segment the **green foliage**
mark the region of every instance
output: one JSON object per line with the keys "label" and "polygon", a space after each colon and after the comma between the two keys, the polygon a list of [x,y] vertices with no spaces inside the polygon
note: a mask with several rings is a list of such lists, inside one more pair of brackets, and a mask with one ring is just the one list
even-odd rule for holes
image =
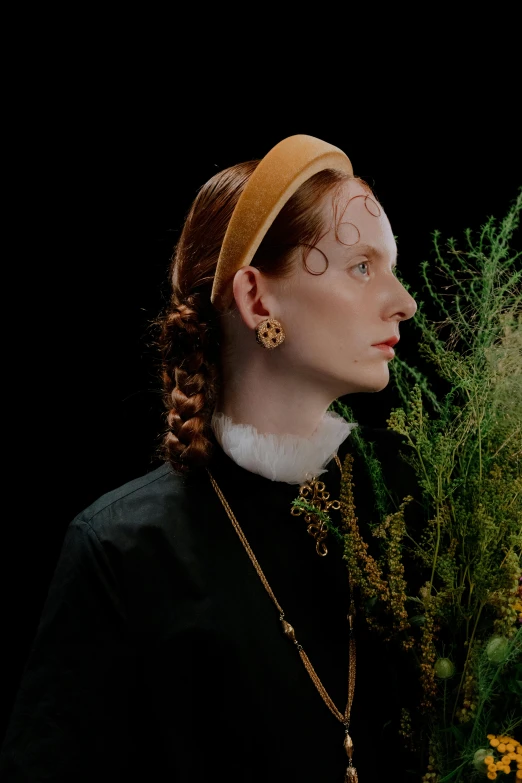
{"label": "green foliage", "polygon": [[[388,512],[390,507],[391,494],[383,479],[382,468],[380,462],[375,454],[374,444],[365,440],[357,428],[350,433],[350,438],[354,443],[356,451],[363,459],[370,476],[375,492],[375,500],[376,510],[380,518],[384,518]],[[330,408],[345,417],[347,421],[353,422],[356,419],[350,407],[336,399]]]}
{"label": "green foliage", "polygon": [[[439,232],[433,234],[435,264],[424,262],[420,271],[429,306],[441,317],[435,322],[427,316],[425,303],[420,302],[414,323],[419,333],[419,353],[446,386],[445,394],[436,393],[427,374],[396,357],[389,367],[402,405],[389,415],[388,426],[400,435],[406,450],[402,456],[415,470],[425,514],[422,529],[405,530],[410,546],[401,550],[403,557],[414,557],[426,581],[418,599],[410,589],[410,627],[413,640],[412,659],[417,667],[424,695],[416,725],[429,743],[435,776],[425,780],[461,781],[474,779],[470,763],[490,732],[505,734],[522,723],[521,700],[522,637],[519,628],[522,607],[519,592],[522,545],[522,303],[520,255],[510,246],[522,209],[522,189],[503,221],[489,218],[476,236],[466,229],[464,249],[452,238],[443,246]],[[383,513],[388,492],[371,444],[359,443],[358,451],[366,460]],[[487,658],[487,642],[496,635],[508,640],[509,654],[505,662],[497,664]],[[434,658],[451,658],[458,673],[443,683],[432,676]]]}

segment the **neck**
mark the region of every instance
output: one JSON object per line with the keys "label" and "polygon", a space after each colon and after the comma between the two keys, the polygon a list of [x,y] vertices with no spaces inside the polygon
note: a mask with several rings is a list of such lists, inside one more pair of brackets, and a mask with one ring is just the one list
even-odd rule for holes
{"label": "neck", "polygon": [[358,424],[346,422],[339,414],[327,411],[330,404],[337,396],[323,375],[315,380],[310,373],[297,372],[282,352],[261,350],[253,352],[249,345],[242,356],[234,352],[235,362],[222,362],[223,378],[221,395],[212,418],[212,427],[218,441],[227,455],[243,468],[272,480],[300,484],[325,472],[328,463],[336,453],[340,444]]}
{"label": "neck", "polygon": [[257,359],[242,367],[241,372],[225,373],[221,396],[216,410],[230,417],[235,423],[253,426],[259,433],[281,435],[285,434],[308,438],[316,431],[332,401],[339,396],[331,392],[322,385],[316,385],[282,367],[272,360],[269,367],[264,362],[265,357],[261,354]]}

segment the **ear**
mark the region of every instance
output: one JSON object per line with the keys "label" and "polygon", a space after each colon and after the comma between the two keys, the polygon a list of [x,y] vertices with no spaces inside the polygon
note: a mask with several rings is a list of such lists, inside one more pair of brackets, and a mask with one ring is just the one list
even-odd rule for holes
{"label": "ear", "polygon": [[257,268],[247,264],[236,272],[233,281],[233,294],[237,308],[246,326],[253,330],[264,319],[270,317],[276,317],[274,311],[276,307],[275,297],[271,291],[269,281]]}

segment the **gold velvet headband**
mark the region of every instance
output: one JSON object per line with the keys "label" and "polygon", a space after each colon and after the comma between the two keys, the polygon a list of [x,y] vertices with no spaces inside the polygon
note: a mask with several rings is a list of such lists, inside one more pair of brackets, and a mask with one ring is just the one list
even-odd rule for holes
{"label": "gold velvet headband", "polygon": [[289,199],[306,180],[324,169],[334,169],[353,177],[351,161],[342,150],[317,138],[306,135],[294,135],[283,140],[273,147],[259,163],[250,178],[235,207],[224,238],[217,264],[210,302],[222,313],[229,307],[233,300],[232,284],[235,273],[242,267],[250,264],[263,238],[280,211]]}

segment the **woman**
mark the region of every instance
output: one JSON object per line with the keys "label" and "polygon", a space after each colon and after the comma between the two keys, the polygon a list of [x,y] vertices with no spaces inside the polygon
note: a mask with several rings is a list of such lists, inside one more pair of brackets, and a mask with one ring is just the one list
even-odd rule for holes
{"label": "woman", "polygon": [[[394,274],[396,247],[389,220],[366,184],[353,176],[350,161],[341,150],[311,136],[293,136],[282,141],[261,160],[236,165],[217,174],[201,188],[188,215],[172,261],[172,301],[159,321],[167,420],[162,467],[100,498],[70,524],[3,746],[1,767],[8,781],[203,781],[218,773],[230,781],[343,781],[373,781],[383,768],[383,754],[396,752],[397,684],[356,613],[340,542],[313,518],[310,526],[292,505],[303,487],[320,494],[319,476],[325,487],[323,502],[334,522],[340,488],[341,460],[351,449],[350,433],[357,425],[328,410],[334,399],[355,392],[376,392],[386,387],[400,322],[413,317],[417,305]],[[361,467],[354,464],[354,497],[362,526],[374,512],[370,488]],[[358,647],[356,669],[353,625]]]}

